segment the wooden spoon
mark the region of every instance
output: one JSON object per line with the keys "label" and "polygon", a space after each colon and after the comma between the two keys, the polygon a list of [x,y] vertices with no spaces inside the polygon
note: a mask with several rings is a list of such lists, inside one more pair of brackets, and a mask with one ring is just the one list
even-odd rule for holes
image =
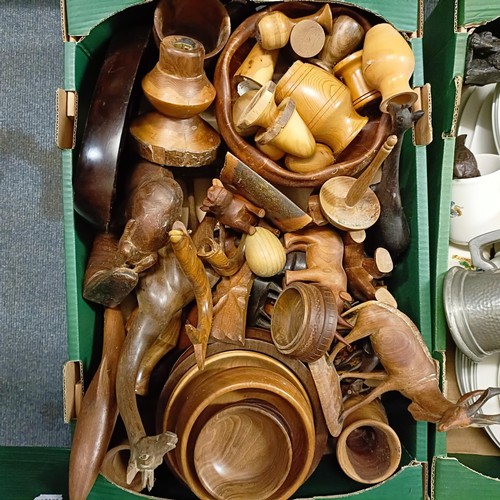
{"label": "wooden spoon", "polygon": [[380,166],[396,144],[398,138],[394,135],[390,135],[386,140],[371,163],[357,179],[345,176],[334,177],[324,183],[320,190],[319,198],[322,211],[330,223],[340,229],[348,231],[366,229],[376,223],[380,213],[380,204],[376,195],[369,187]]}

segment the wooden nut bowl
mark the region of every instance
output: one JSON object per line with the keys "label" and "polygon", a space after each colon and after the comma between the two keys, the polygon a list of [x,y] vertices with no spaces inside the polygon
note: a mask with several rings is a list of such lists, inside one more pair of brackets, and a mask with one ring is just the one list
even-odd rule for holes
{"label": "wooden nut bowl", "polygon": [[[314,456],[315,434],[312,409],[297,387],[284,377],[272,371],[263,368],[241,366],[220,371],[193,384],[189,389],[190,398],[186,399],[175,419],[176,423],[176,433],[180,438],[174,454],[181,478],[199,498],[212,498],[201,485],[195,470],[193,452],[197,437],[208,420],[218,411],[229,404],[258,399],[274,405],[291,429],[293,459],[289,474],[275,495],[280,498],[289,497],[307,478]],[[167,461],[171,457],[167,453]]]}
{"label": "wooden nut bowl", "polygon": [[[232,106],[238,95],[233,76],[255,43],[255,28],[260,19],[269,11],[280,10],[291,18],[303,16],[318,10],[319,6],[298,2],[284,2],[265,9],[249,17],[233,32],[218,59],[213,82],[217,92],[215,102],[215,113],[219,129],[223,138],[231,151],[242,161],[270,182],[277,185],[295,187],[318,187],[334,175],[354,175],[362,170],[371,160],[387,136],[390,132],[391,118],[373,109],[368,122],[344,151],[339,156],[336,162],[320,170],[307,173],[292,172],[272,160],[237,133],[232,120]],[[371,23],[356,9],[334,5],[331,9],[334,17],[343,14],[349,15],[360,23],[366,31],[371,27]]]}
{"label": "wooden nut bowl", "polygon": [[194,450],[194,462],[197,474],[206,490],[216,498],[222,500],[229,498],[259,499],[271,497],[286,480],[292,464],[292,443],[288,426],[280,414],[272,408],[251,400],[225,407],[208,420],[198,435]]}
{"label": "wooden nut bowl", "polygon": [[[326,449],[328,433],[317,390],[310,371],[306,365],[300,361],[280,353],[273,344],[268,331],[257,328],[248,328],[246,332],[245,346],[238,346],[220,342],[208,344],[205,365],[205,370],[212,368],[212,357],[220,353],[230,353],[223,363],[227,363],[230,358],[238,359],[234,354],[243,351],[250,352],[253,357],[252,361],[258,359],[253,355],[258,354],[271,358],[287,368],[297,377],[308,396],[313,409],[316,437],[314,458],[310,468],[309,475],[316,469]],[[158,400],[157,409],[156,427],[159,431],[169,424],[165,419],[166,407],[173,391],[185,373],[196,364],[193,348],[189,346],[177,360],[165,384]],[[166,458],[169,467],[178,475],[175,469],[176,464],[168,461],[174,454],[168,454]],[[251,358],[246,357],[246,363]],[[245,358],[241,357],[240,362]]]}
{"label": "wooden nut bowl", "polygon": [[231,24],[229,15],[223,3],[219,0],[160,0],[154,11],[154,35],[158,47],[165,36],[176,34],[193,37],[201,42],[205,49],[205,60],[211,59],[221,51],[228,39],[231,31]]}
{"label": "wooden nut bowl", "polygon": [[316,361],[327,352],[332,342],[336,330],[337,314],[337,308],[332,291],[328,288],[316,284],[297,281],[290,284],[279,295],[274,306],[271,325],[271,332],[273,341],[280,352],[302,360],[306,362]]}

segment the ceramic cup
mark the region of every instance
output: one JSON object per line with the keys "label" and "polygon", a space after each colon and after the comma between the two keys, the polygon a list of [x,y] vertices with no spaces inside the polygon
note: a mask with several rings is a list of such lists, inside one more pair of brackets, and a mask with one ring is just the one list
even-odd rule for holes
{"label": "ceramic cup", "polygon": [[450,241],[458,245],[468,245],[469,241],[477,236],[500,228],[500,155],[488,154],[478,154],[476,157],[481,176],[472,178],[452,179],[452,192],[450,210]]}

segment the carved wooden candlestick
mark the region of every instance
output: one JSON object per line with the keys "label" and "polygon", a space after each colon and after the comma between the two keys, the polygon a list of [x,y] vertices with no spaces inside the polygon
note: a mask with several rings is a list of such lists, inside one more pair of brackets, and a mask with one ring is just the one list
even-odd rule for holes
{"label": "carved wooden candlestick", "polygon": [[174,166],[203,166],[213,162],[220,142],[219,134],[198,115],[208,108],[215,98],[215,89],[205,74],[203,66],[204,49],[202,44],[195,39],[178,35],[164,37],[160,46],[160,57],[156,66],[143,78],[142,85],[144,94],[157,111],[141,115],[134,120],[130,128],[134,147],[142,157],[155,163]]}
{"label": "carved wooden candlestick", "polygon": [[291,99],[285,98],[278,107],[275,102],[276,83],[269,81],[264,84],[242,112],[236,125],[237,127],[247,129],[257,125],[263,129],[255,135],[256,142],[260,144],[270,144],[290,154],[303,158],[309,157],[314,153],[316,145],[314,138],[296,109],[295,103]]}
{"label": "carved wooden candlestick", "polygon": [[396,136],[390,135],[371,163],[357,179],[344,176],[335,177],[324,183],[320,191],[320,202],[322,211],[331,224],[343,230],[361,230],[372,226],[377,220],[380,214],[380,205],[377,197],[369,186],[380,166],[393,148],[397,141]]}
{"label": "carved wooden candlestick", "polygon": [[278,103],[288,97],[295,101],[297,110],[317,142],[323,143],[329,146],[336,156],[340,154],[358,134],[368,121],[368,117],[363,117],[357,114],[353,107],[349,90],[343,83],[330,73],[314,65],[295,61],[277,83],[275,95]]}
{"label": "carved wooden candlestick", "polygon": [[370,28],[365,35],[362,57],[362,70],[367,84],[380,91],[382,95],[380,106],[381,112],[388,112],[389,101],[401,105],[412,105],[417,99],[417,93],[408,85],[415,66],[415,59],[411,48],[401,34],[391,25],[387,23],[381,23]]}
{"label": "carved wooden candlestick", "polygon": [[332,15],[330,7],[327,3],[315,13],[310,15],[292,19],[282,12],[276,11],[265,14],[257,24],[255,35],[258,42],[264,49],[271,50],[283,48],[289,42],[291,34],[294,28],[305,21],[310,21],[315,22],[329,34],[332,29]]}
{"label": "carved wooden candlestick", "polygon": [[367,84],[362,71],[362,50],[351,54],[340,61],[333,68],[334,74],[346,84],[351,92],[351,96],[354,108],[358,110],[362,109],[381,98],[380,92]]}

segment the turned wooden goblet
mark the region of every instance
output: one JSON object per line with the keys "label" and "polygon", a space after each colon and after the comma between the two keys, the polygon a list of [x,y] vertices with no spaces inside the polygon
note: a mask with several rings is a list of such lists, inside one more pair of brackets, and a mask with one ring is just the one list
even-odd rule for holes
{"label": "turned wooden goblet", "polygon": [[415,66],[415,58],[410,46],[399,32],[389,23],[381,23],[370,28],[365,35],[362,58],[362,70],[367,84],[379,90],[382,94],[381,111],[387,113],[389,103],[393,102],[400,105],[412,105],[417,99],[417,93],[408,85]]}
{"label": "turned wooden goblet", "polygon": [[354,108],[358,110],[363,108],[381,97],[380,92],[367,84],[362,71],[362,50],[353,53],[344,58],[335,65],[333,69],[335,75],[339,78],[347,85],[351,92],[351,96]]}
{"label": "turned wooden goblet", "polygon": [[286,152],[302,158],[310,157],[314,153],[316,146],[314,138],[296,109],[295,103],[289,98],[284,99],[277,107],[275,100],[276,84],[272,81],[268,81],[261,87],[242,112],[236,124],[238,128],[247,129],[257,125],[261,127],[261,131],[256,134],[255,139],[258,144],[270,144]]}

